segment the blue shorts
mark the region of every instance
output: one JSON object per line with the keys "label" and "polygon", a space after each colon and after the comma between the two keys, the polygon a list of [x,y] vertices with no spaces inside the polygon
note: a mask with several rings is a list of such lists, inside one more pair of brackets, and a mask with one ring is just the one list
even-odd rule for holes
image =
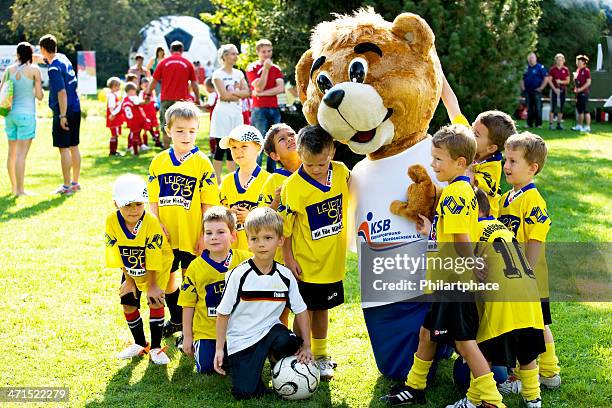
{"label": "blue shorts", "polygon": [[196,366],[196,372],[204,374],[210,374],[214,373],[214,358],[216,350],[216,340],[212,339],[201,339],[194,341],[194,355]]}
{"label": "blue shorts", "polygon": [[[382,306],[363,309],[364,317],[378,370],[385,376],[397,380],[405,380],[408,373],[413,363],[413,358],[418,346],[420,329],[430,308],[431,303],[421,302],[399,302]],[[438,346],[437,356],[442,355],[446,348]],[[435,372],[435,367],[431,368],[430,375]]]}
{"label": "blue shorts", "polygon": [[29,114],[9,113],[5,119],[5,128],[8,140],[12,141],[34,139],[36,132],[36,116]]}

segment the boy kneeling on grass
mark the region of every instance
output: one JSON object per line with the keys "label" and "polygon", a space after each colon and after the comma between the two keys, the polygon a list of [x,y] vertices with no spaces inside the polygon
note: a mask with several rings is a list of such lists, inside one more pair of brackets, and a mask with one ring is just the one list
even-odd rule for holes
{"label": "boy kneeling on grass", "polygon": [[[165,237],[157,218],[145,211],[145,203],[148,199],[147,194],[146,183],[141,177],[131,174],[118,177],[113,189],[113,198],[117,211],[108,216],[106,222],[106,265],[110,268],[119,268],[123,271],[119,293],[126,320],[135,342],[117,355],[118,359],[127,359],[149,353],[153,364],[166,364],[170,361],[165,352],[165,348],[161,348],[162,331],[164,320],[164,291],[169,279],[172,260],[172,251]],[[151,344],[146,342],[142,320],[139,312],[141,293],[145,291],[150,310],[150,318]]]}
{"label": "boy kneeling on grass", "polygon": [[295,319],[301,333],[310,333],[310,327],[307,308],[299,292],[296,280],[290,270],[274,261],[275,252],[283,243],[283,218],[272,209],[265,207],[255,209],[248,214],[245,224],[249,248],[255,256],[232,270],[226,280],[226,284],[220,304],[216,308],[217,315],[216,330],[216,351],[214,359],[214,370],[223,375],[227,374],[222,366],[225,354],[224,347],[227,339],[227,351],[232,382],[232,393],[237,400],[263,396],[271,391],[262,383],[262,371],[266,358],[270,358],[271,364],[289,355],[297,355],[300,362],[309,363],[313,359],[308,335],[303,339],[297,336],[281,323],[280,317],[286,305],[296,314]]}

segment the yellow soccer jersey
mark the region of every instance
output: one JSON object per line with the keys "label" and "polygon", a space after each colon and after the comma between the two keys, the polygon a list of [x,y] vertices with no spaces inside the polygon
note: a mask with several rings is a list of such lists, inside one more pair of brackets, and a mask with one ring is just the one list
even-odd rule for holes
{"label": "yellow soccer jersey", "polygon": [[333,283],[343,279],[345,272],[346,242],[346,218],[348,199],[348,184],[351,173],[343,163],[331,161],[326,184],[322,184],[310,177],[301,167],[287,179],[282,188],[281,197],[282,214],[284,218],[284,235],[292,238],[292,248],[294,256],[302,270],[302,281],[312,283]]}
{"label": "yellow soccer jersey", "polygon": [[219,192],[214,170],[210,160],[195,146],[181,161],[176,156],[172,148],[162,152],[155,156],[150,164],[148,186],[149,202],[158,204],[160,222],[168,229],[170,243],[172,248],[191,253],[195,255],[195,246],[202,232],[202,204],[211,205],[219,205]]}
{"label": "yellow soccer jersey", "polygon": [[547,210],[546,203],[538,191],[534,183],[530,183],[516,192],[512,190],[505,193],[501,198],[500,202],[499,221],[503,223],[515,236],[519,243],[526,244],[530,240],[534,240],[542,242],[540,255],[535,270],[536,277],[541,297],[546,299],[549,295],[548,284],[548,274],[544,244],[551,225],[551,220]]}
{"label": "yellow soccer jersey", "polygon": [[133,230],[129,230],[120,212],[116,211],[107,217],[105,233],[106,241],[106,266],[110,268],[122,268],[133,278],[139,290],[146,291],[148,286],[147,271],[155,271],[157,285],[162,289],[166,289],[173,260],[173,253],[163,233],[158,220],[155,216],[145,212],[142,217],[137,223]]}
{"label": "yellow soccer jersey", "polygon": [[489,214],[498,217],[500,194],[501,192],[500,185],[502,170],[502,155],[499,151],[496,154],[489,158],[478,163],[474,163],[472,167],[474,175],[474,179],[477,183],[478,187],[482,189],[486,194],[491,208]]}
{"label": "yellow soccer jersey", "polygon": [[479,241],[474,252],[486,260],[487,268],[487,282],[499,283],[499,290],[480,294],[476,297],[480,320],[477,336],[477,342],[485,341],[517,329],[528,328],[544,329],[544,325],[537,283],[534,274],[529,265],[522,249],[512,232],[492,216],[479,219]]}
{"label": "yellow soccer jersey", "polygon": [[238,250],[230,250],[228,256],[224,262],[219,263],[210,258],[208,250],[205,250],[200,257],[193,260],[184,275],[178,302],[179,306],[195,308],[193,320],[193,340],[216,339],[216,308],[220,302],[225,285],[226,272],[234,268],[252,256],[251,252]]}
{"label": "yellow soccer jersey", "polygon": [[[277,189],[283,184],[292,173],[283,168],[276,168],[274,173],[270,174],[263,186],[259,197],[258,206],[271,206]],[[282,252],[282,248],[278,248],[274,258],[278,263],[284,264]],[[282,213],[283,208],[279,207],[276,211]]]}
{"label": "yellow soccer jersey", "polygon": [[[263,186],[270,174],[257,165],[245,186],[242,186],[239,179],[238,170],[226,176],[223,180],[220,189],[221,204],[229,208],[236,206],[245,207],[250,211],[258,206],[259,195]],[[248,250],[247,238],[243,223],[237,223],[236,227],[237,233],[237,239],[232,246],[234,249]]]}

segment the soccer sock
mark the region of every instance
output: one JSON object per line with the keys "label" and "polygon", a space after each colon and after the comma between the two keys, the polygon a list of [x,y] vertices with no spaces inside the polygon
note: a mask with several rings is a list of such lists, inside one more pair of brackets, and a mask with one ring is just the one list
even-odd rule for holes
{"label": "soccer sock", "polygon": [[470,401],[474,403],[474,405],[478,405],[481,403],[480,394],[476,385],[475,379],[472,373],[470,371],[470,382],[468,390],[467,388],[466,396]]}
{"label": "soccer sock", "polygon": [[143,134],[142,139],[143,137],[143,144],[147,145],[148,143],[148,136],[147,131],[144,131]]}
{"label": "soccer sock", "polygon": [[538,367],[528,370],[520,370],[520,378],[522,383],[521,394],[527,401],[531,401],[536,399],[540,397],[540,386],[538,376]]}
{"label": "soccer sock", "polygon": [[494,405],[499,408],[505,407],[502,401],[502,396],[498,390],[494,377],[493,373],[491,372],[476,378],[473,378],[474,387],[479,391],[479,401],[471,401],[477,405],[482,401],[485,401],[490,404]]}
{"label": "soccer sock", "polygon": [[428,361],[424,361],[417,357],[416,352],[414,355],[414,361],[412,366],[408,374],[405,384],[410,387],[417,390],[422,390],[426,388],[427,376],[431,366],[434,360]]}
{"label": "soccer sock", "polygon": [[151,349],[161,348],[161,343],[162,333],[164,321],[164,308],[163,307],[159,308],[151,308],[150,311],[150,320],[149,320],[151,336]]}
{"label": "soccer sock", "polygon": [[115,154],[117,151],[118,141],[116,137],[114,136],[110,138],[110,154]]}
{"label": "soccer sock", "polygon": [[175,292],[171,293],[167,293],[165,296],[166,303],[169,309],[170,313],[170,322],[177,324],[182,324],[182,306],[177,305],[180,291],[178,288]]}
{"label": "soccer sock", "polygon": [[539,356],[539,374],[545,377],[552,377],[560,373],[560,368],[558,364],[559,361],[556,355],[555,347],[555,343],[545,343],[546,351]]}
{"label": "soccer sock", "polygon": [[127,148],[130,149],[132,147],[133,141],[133,132],[130,131],[130,132],[128,136],[128,144]]}
{"label": "soccer sock", "polygon": [[134,338],[135,343],[143,347],[146,347],[146,342],[143,325],[142,319],[138,310],[131,313],[124,313],[127,323]]}
{"label": "soccer sock", "polygon": [[312,353],[315,359],[327,356],[329,356],[327,348],[327,339],[321,339],[311,338],[311,341]]}

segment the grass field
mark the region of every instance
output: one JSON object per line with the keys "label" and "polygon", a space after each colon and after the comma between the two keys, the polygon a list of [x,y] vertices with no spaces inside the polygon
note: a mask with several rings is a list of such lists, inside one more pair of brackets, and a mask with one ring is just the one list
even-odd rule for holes
{"label": "grass field", "polygon": [[[131,172],[144,175],[154,152],[149,152],[139,157],[109,158],[107,154],[107,133],[103,118],[91,112],[81,126],[81,146],[83,155],[82,192],[67,198],[50,195],[61,182],[58,152],[51,147],[50,120],[43,107],[38,130],[27,164],[26,189],[37,195],[12,199],[5,171],[0,177],[0,305],[5,322],[0,334],[0,348],[6,352],[0,386],[70,386],[70,406],[105,407],[176,406],[221,407],[292,406],[315,407],[379,407],[378,399],[392,383],[378,375],[360,308],[355,256],[349,256],[346,284],[347,303],[331,312],[330,338],[332,355],[339,364],[336,378],[330,383],[324,383],[311,400],[299,403],[286,403],[272,396],[258,401],[237,404],[229,394],[230,382],[225,378],[195,374],[193,360],[180,354],[172,345],[169,349],[171,363],[166,367],[152,365],[146,358],[120,362],[113,356],[131,340],[118,300],[119,272],[104,268],[104,219],[112,209],[111,188],[113,181],[120,173]],[[549,146],[549,159],[537,183],[547,201],[553,222],[549,240],[560,242],[612,242],[611,170],[612,126],[595,125],[593,134],[541,131]],[[563,384],[559,391],[543,391],[544,407],[612,407],[612,306],[608,303],[553,303],[552,310],[555,322],[552,327],[562,368]],[[462,396],[452,384],[452,361],[443,361],[428,394],[429,407],[440,407]],[[0,120],[0,158],[6,158],[7,144]],[[519,407],[519,397],[505,399],[508,406]],[[92,102],[90,112],[103,111]],[[204,148],[205,138],[199,137],[198,144]],[[119,144],[125,148],[125,136]]]}

